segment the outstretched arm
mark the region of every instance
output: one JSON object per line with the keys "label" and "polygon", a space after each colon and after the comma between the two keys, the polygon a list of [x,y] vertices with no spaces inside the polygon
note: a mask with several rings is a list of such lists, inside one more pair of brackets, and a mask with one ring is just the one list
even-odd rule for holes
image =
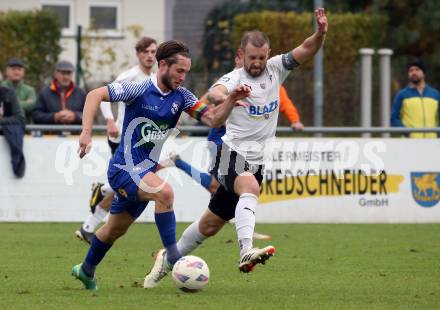
{"label": "outstretched arm", "polygon": [[224,102],[224,101],[227,97],[226,93],[220,92],[207,91],[200,99],[200,101],[203,103],[216,106]]}
{"label": "outstretched arm", "polygon": [[92,91],[87,95],[83,115],[83,129],[81,134],[79,144],[80,142],[79,153],[81,158],[85,155],[90,147],[91,139],[91,135],[94,118],[102,101],[108,101],[113,102],[122,101],[129,104],[144,93],[149,84],[150,79],[139,82],[119,82],[117,81],[106,86],[98,88]]}
{"label": "outstretched arm", "polygon": [[318,8],[320,9],[315,10],[315,18],[318,26],[318,30],[312,35],[306,39],[304,41],[301,45],[292,50],[292,56],[297,62],[301,64],[309,60],[316,54],[323,44],[328,29],[328,25],[327,18],[325,12],[323,8]]}

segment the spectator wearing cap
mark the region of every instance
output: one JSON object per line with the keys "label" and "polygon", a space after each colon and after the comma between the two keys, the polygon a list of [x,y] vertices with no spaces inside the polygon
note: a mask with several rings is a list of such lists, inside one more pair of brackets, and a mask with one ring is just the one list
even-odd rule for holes
{"label": "spectator wearing cap", "polygon": [[[393,100],[391,115],[391,125],[395,127],[422,128],[439,127],[440,111],[440,95],[439,91],[431,87],[425,81],[426,67],[422,60],[416,59],[408,64],[408,77],[409,83],[407,87],[398,91]],[[433,131],[428,133],[411,133],[409,136],[413,138],[436,138],[437,134]]]}
{"label": "spectator wearing cap", "polygon": [[85,101],[86,94],[83,90],[75,86],[72,79],[74,68],[72,64],[68,61],[59,61],[56,65],[54,74],[54,78],[49,86],[44,87],[39,94],[35,107],[32,113],[33,121],[38,124],[82,124],[82,113]]}
{"label": "spectator wearing cap", "polygon": [[3,86],[14,90],[19,103],[25,113],[27,123],[31,123],[31,117],[32,111],[35,105],[36,97],[36,93],[34,88],[28,84],[24,83],[25,71],[25,64],[21,59],[17,58],[12,58],[7,61],[6,66],[5,75],[6,79],[0,84]]}

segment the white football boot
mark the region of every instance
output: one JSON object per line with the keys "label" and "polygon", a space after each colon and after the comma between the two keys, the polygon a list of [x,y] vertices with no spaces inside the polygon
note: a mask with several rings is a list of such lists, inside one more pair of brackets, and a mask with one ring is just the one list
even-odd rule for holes
{"label": "white football boot", "polygon": [[265,264],[266,260],[267,260],[274,255],[276,251],[275,247],[271,246],[267,246],[267,247],[261,249],[257,248],[253,248],[248,251],[242,255],[241,260],[240,258],[239,269],[240,271],[246,273],[253,271],[254,268],[256,264]]}
{"label": "white football boot", "polygon": [[166,276],[171,269],[168,264],[166,257],[166,251],[165,249],[161,249],[156,253],[155,260],[154,264],[150,272],[145,276],[143,287],[146,288],[153,288],[157,286],[160,280]]}

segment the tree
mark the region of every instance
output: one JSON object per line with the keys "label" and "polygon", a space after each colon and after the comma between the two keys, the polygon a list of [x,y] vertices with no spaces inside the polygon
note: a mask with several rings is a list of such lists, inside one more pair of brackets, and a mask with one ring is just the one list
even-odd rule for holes
{"label": "tree", "polygon": [[61,51],[60,41],[61,35],[61,29],[56,16],[52,12],[44,11],[10,11],[6,12],[0,12],[0,65],[3,69],[8,58],[17,57],[21,58],[25,61],[27,70],[27,82],[35,87],[39,88],[43,85],[45,80],[52,75],[53,69]]}

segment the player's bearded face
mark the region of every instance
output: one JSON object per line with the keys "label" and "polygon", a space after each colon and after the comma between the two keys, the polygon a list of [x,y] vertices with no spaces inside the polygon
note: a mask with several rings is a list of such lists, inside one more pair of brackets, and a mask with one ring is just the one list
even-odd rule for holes
{"label": "player's bearded face", "polygon": [[262,74],[265,69],[270,50],[268,45],[266,44],[261,47],[255,47],[249,42],[244,51],[243,60],[243,66],[247,73],[253,77],[256,77]]}
{"label": "player's bearded face", "polygon": [[177,62],[167,67],[166,71],[162,75],[161,79],[163,84],[170,90],[174,90],[178,87],[185,81],[186,75],[189,71],[191,66],[191,60],[188,58],[179,55]]}
{"label": "player's bearded face", "polygon": [[162,82],[168,89],[172,90],[176,89],[174,88],[171,80],[170,71],[169,67],[168,69],[164,75],[162,75]]}

